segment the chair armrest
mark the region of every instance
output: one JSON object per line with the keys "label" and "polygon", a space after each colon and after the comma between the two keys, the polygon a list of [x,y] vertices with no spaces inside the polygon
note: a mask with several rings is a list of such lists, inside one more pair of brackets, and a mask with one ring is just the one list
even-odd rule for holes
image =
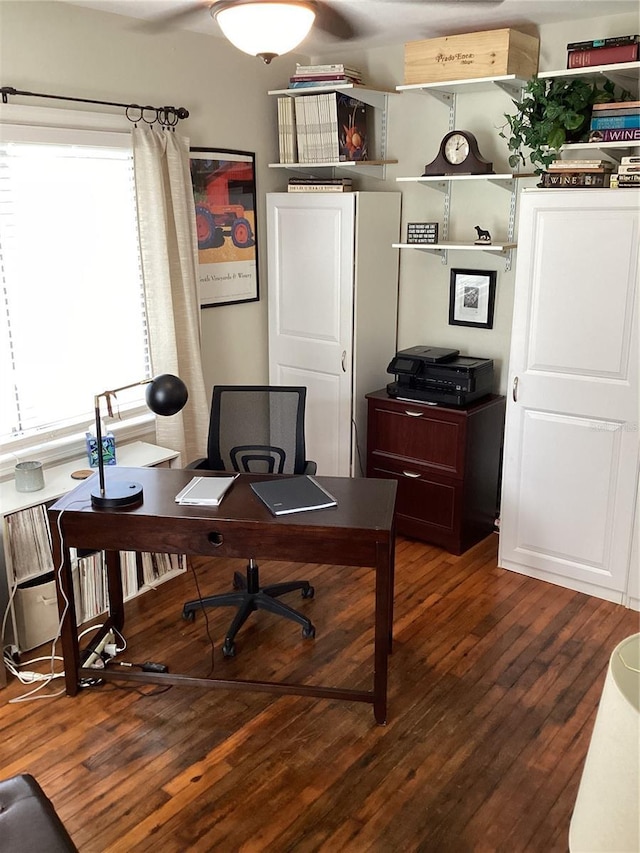
{"label": "chair armrest", "polygon": [[304,474],[308,475],[312,475],[316,474],[317,470],[317,463],[313,461],[305,461]]}
{"label": "chair armrest", "polygon": [[201,458],[194,460],[186,465],[185,468],[186,470],[193,469],[207,469],[207,458]]}

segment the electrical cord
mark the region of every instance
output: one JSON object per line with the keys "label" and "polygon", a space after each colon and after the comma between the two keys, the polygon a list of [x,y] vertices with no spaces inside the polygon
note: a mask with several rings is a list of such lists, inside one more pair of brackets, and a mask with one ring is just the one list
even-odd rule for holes
{"label": "electrical cord", "polygon": [[207,611],[203,604],[203,600],[196,571],[192,561],[187,558],[187,561],[193,575],[196,589],[197,597],[201,605],[201,610],[204,615],[205,621],[205,630],[211,646],[211,665],[209,671],[205,677],[211,676],[214,671],[214,642],[210,632],[209,621]]}

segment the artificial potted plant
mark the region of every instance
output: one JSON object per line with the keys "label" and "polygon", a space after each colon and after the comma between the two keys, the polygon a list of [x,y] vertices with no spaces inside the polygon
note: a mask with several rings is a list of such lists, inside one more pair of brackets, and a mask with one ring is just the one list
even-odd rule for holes
{"label": "artificial potted plant", "polygon": [[513,101],[517,111],[513,114],[505,114],[506,122],[499,135],[507,140],[510,153],[509,163],[512,168],[527,162],[523,149],[530,148],[529,160],[535,167],[536,173],[540,173],[556,158],[557,152],[566,142],[587,142],[590,127],[591,109],[594,104],[631,99],[631,94],[625,90],[620,90],[611,80],[605,80],[602,84],[592,83],[582,78],[563,79],[535,77],[528,81],[519,100]]}

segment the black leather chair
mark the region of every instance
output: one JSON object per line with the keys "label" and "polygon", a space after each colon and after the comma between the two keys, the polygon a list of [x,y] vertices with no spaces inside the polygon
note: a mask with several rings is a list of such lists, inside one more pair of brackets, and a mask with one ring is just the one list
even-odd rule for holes
{"label": "black leather chair", "polygon": [[0,850],[9,853],[78,853],[77,848],[58,816],[52,803],[47,797],[35,778],[29,774],[20,774],[0,782]]}
{"label": "black leather chair", "polygon": [[[214,387],[206,457],[190,463],[189,468],[198,469],[276,474],[315,474],[317,463],[305,460],[305,440],[304,427],[306,388],[299,386],[236,386],[220,385]],[[280,600],[280,596],[299,589],[304,599],[313,598],[314,588],[306,581],[293,581],[260,587],[259,566],[250,558],[244,577],[240,572],[234,572],[233,591],[187,602],[183,608],[183,619],[195,620],[195,612],[206,607],[234,606],[238,609],[226,635],[222,649],[225,656],[235,656],[235,636],[252,612],[262,609],[302,624],[302,635],[306,638],[315,637],[315,628],[308,618]]]}

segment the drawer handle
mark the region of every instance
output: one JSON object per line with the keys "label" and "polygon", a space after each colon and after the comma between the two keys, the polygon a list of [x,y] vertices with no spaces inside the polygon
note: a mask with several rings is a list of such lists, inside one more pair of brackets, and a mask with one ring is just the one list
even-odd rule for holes
{"label": "drawer handle", "polygon": [[518,376],[515,376],[513,382],[512,393],[512,397],[514,402],[517,402],[518,394],[518,385],[519,383]]}
{"label": "drawer handle", "polygon": [[414,411],[405,410],[405,414],[411,417],[421,417],[423,413]]}
{"label": "drawer handle", "polygon": [[403,476],[405,476],[411,478],[418,478],[421,476],[420,473],[413,472],[409,471],[403,471]]}
{"label": "drawer handle", "polygon": [[223,543],[224,539],[223,534],[213,531],[215,532],[210,532],[207,536],[209,543],[215,547],[220,547]]}

